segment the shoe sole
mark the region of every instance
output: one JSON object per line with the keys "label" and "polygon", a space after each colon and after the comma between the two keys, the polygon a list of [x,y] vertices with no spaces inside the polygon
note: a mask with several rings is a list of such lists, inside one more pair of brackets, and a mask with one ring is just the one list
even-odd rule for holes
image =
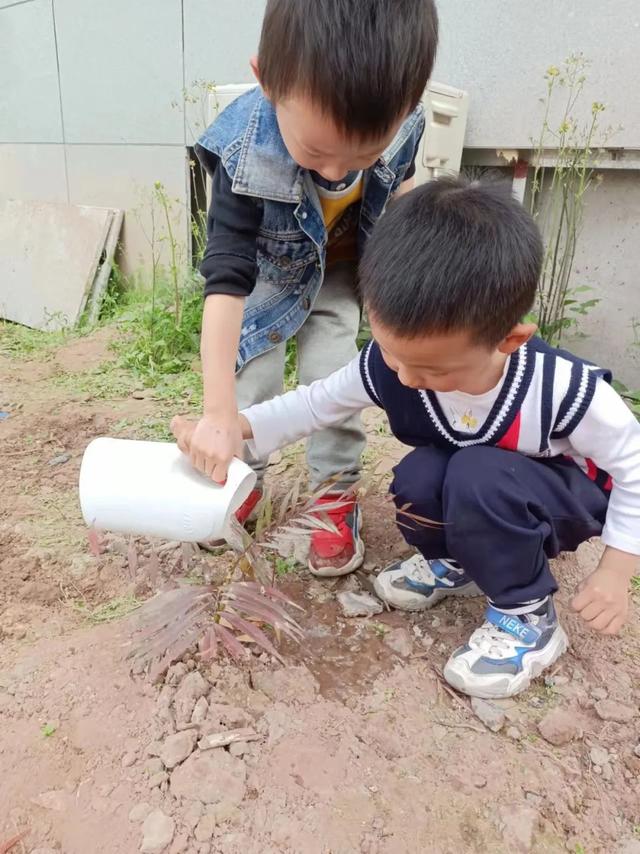
{"label": "shoe sole", "polygon": [[[421,600],[416,599],[414,605],[408,602],[404,604],[397,603],[390,600],[383,586],[379,581],[379,575],[374,581],[374,588],[377,595],[382,601],[397,610],[401,610],[411,612],[426,611],[438,604],[442,600],[453,597],[468,598],[482,595],[482,591],[475,584],[471,584],[458,588],[435,588],[434,593],[429,597],[421,597]],[[415,596],[421,596],[416,593]]]}
{"label": "shoe sole", "polygon": [[326,567],[314,568],[309,560],[308,564],[309,571],[316,577],[324,578],[341,577],[349,574],[361,567],[364,561],[365,547],[362,539],[358,538],[356,542],[356,548],[353,556],[350,562],[342,567]]}
{"label": "shoe sole", "polygon": [[524,691],[530,686],[531,682],[539,676],[561,656],[565,653],[569,645],[568,638],[563,628],[559,625],[550,642],[541,650],[526,654],[524,661],[526,665],[520,673],[512,677],[508,675],[496,678],[493,684],[487,683],[484,678],[471,673],[463,663],[461,667],[465,668],[462,672],[449,662],[445,666],[443,674],[448,684],[461,693],[483,699],[502,699],[514,696]]}

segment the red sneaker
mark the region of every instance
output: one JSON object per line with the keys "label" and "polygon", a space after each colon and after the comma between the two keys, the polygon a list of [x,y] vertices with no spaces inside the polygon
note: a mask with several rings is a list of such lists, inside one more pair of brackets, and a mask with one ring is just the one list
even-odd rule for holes
{"label": "red sneaker", "polygon": [[254,489],[249,495],[242,505],[238,509],[235,514],[237,520],[241,525],[245,525],[261,500],[263,495],[262,491],[258,489]]}
{"label": "red sneaker", "polygon": [[[360,536],[361,516],[359,505],[354,499],[346,499],[340,508],[330,510],[326,513],[337,529],[338,534],[320,530],[313,533],[311,540],[309,554],[309,568],[312,574],[322,577],[335,577],[347,575],[360,567],[364,559],[364,544]],[[319,499],[317,505],[334,504],[340,499],[340,495],[332,494]]]}

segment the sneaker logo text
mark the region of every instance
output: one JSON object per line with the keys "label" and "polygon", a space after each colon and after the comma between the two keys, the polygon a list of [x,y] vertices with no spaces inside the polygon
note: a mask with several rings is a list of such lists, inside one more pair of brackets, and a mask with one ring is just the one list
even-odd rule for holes
{"label": "sneaker logo text", "polygon": [[529,632],[528,627],[519,620],[513,617],[504,615],[500,617],[499,626],[509,633],[523,640],[527,638]]}

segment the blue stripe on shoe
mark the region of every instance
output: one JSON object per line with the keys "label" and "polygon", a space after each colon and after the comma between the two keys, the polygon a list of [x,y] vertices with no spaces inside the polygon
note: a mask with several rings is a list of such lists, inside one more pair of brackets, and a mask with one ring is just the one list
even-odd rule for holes
{"label": "blue stripe on shoe", "polygon": [[485,617],[488,622],[525,644],[530,645],[535,645],[538,641],[542,633],[538,628],[533,625],[525,623],[516,616],[507,614],[489,606],[486,611]]}

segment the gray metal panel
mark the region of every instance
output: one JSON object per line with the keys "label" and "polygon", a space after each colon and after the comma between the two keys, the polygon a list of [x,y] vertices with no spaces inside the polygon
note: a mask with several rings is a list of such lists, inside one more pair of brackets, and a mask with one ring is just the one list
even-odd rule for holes
{"label": "gray metal panel", "polygon": [[35,0],[26,4],[0,7],[0,142],[49,143],[62,142],[62,130],[53,22],[51,8],[51,0]]}
{"label": "gray metal panel", "polygon": [[611,0],[607,3],[594,0],[539,0],[535,4],[518,0],[484,0],[472,3],[467,0],[447,0],[439,4],[441,23],[441,43],[434,78],[470,92],[470,105],[466,147],[530,147],[530,137],[538,135],[542,119],[542,106],[539,101],[545,92],[544,71],[551,65],[559,65],[571,52],[582,51],[592,64],[585,96],[586,109],[595,99],[608,105],[603,120],[605,125],[623,125],[624,129],[610,141],[615,146],[640,147],[640,111],[637,88],[640,77],[640,4],[635,0]]}
{"label": "gray metal panel", "polygon": [[187,143],[198,137],[206,123],[208,106],[205,92],[199,82],[214,83],[218,85],[255,82],[249,64],[251,56],[256,54],[266,0],[234,0],[233,4],[226,0],[184,0],[184,13],[185,88],[196,103],[187,103]]}
{"label": "gray metal panel", "polygon": [[117,143],[184,144],[183,111],[171,103],[180,100],[182,89],[182,30],[180,0],[110,0],[98,3],[94,0],[55,0],[62,96],[66,141],[73,143]]}

